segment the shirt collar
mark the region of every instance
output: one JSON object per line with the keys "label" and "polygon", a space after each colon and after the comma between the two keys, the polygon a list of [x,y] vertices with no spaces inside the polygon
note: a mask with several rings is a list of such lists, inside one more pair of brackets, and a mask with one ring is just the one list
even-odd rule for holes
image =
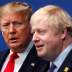
{"label": "shirt collar", "polygon": [[[33,42],[31,41],[26,49],[21,53],[16,53],[20,56],[18,57],[22,56],[27,55],[33,46]],[[8,55],[11,55],[13,53],[10,49],[10,54]]]}
{"label": "shirt collar", "polygon": [[59,69],[65,59],[70,51],[72,50],[72,42],[71,44],[67,46],[63,52],[55,59],[54,63],[57,67]]}

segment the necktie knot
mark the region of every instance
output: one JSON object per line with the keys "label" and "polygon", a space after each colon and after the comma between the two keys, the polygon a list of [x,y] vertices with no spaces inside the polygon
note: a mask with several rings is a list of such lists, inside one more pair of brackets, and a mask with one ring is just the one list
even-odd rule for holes
{"label": "necktie knot", "polygon": [[13,53],[12,55],[11,53],[10,60],[14,60],[18,58],[19,56],[18,57],[17,53]]}
{"label": "necktie knot", "polygon": [[54,72],[54,70],[56,67],[56,66],[53,62],[49,70],[49,72]]}

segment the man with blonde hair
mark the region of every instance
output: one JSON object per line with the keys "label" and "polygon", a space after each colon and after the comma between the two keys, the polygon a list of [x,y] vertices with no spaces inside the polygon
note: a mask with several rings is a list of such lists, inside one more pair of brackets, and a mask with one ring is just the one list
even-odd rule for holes
{"label": "man with blonde hair", "polygon": [[48,72],[72,72],[72,19],[70,15],[63,9],[57,6],[53,5],[48,5],[46,6],[45,6],[37,10],[32,16],[30,21],[32,29],[31,31],[33,34],[33,39],[32,39],[36,47],[37,52],[38,56],[43,58],[47,60],[50,60],[50,70],[49,68]]}
{"label": "man with blonde hair", "polygon": [[0,9],[0,25],[1,31],[5,41],[7,44],[9,48],[9,50],[4,50],[4,52],[0,53],[0,72],[46,72],[44,71],[48,68],[46,68],[48,64],[48,62],[38,57],[34,46],[31,40],[32,38],[31,32],[30,29],[31,31],[29,20],[30,22],[30,18],[32,14],[32,8],[26,3],[16,2],[12,2],[10,3],[9,3],[5,5],[3,5]]}

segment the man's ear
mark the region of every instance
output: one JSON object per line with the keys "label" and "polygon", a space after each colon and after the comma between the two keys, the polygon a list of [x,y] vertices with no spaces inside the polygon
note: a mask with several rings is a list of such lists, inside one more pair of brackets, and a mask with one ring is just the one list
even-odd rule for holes
{"label": "man's ear", "polygon": [[62,33],[61,38],[62,39],[64,40],[66,38],[67,34],[67,30],[65,28]]}

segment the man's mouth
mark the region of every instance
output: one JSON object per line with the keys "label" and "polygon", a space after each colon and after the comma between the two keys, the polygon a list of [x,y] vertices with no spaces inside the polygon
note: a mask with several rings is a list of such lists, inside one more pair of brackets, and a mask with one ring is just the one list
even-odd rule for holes
{"label": "man's mouth", "polygon": [[12,43],[13,43],[17,42],[18,38],[14,37],[12,38],[11,38],[8,40]]}
{"label": "man's mouth", "polygon": [[36,50],[37,48],[38,50],[42,48],[44,45],[34,45],[36,46]]}

